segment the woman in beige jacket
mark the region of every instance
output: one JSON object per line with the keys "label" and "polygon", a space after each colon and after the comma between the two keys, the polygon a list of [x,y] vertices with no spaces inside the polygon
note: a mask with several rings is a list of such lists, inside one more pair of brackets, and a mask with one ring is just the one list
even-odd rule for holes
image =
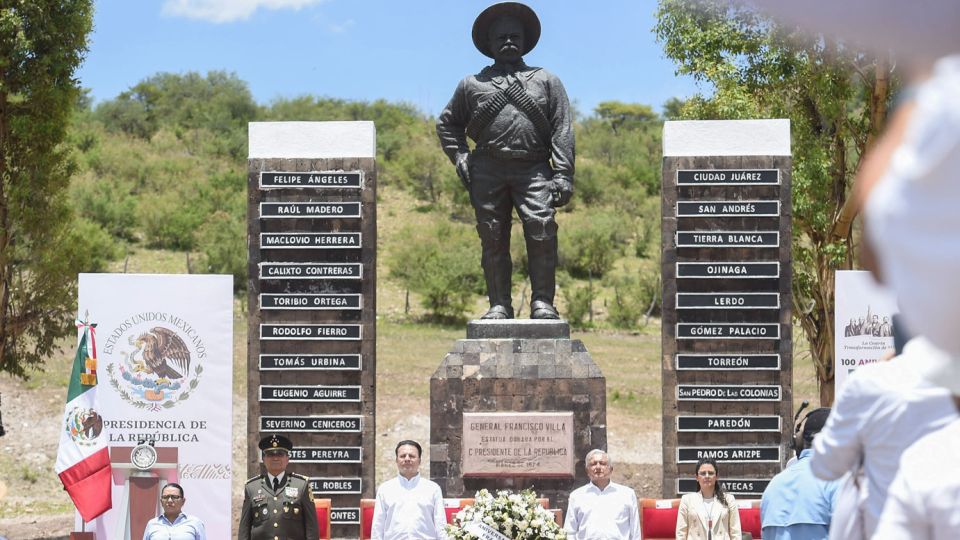
{"label": "woman in beige jacket", "polygon": [[715,461],[711,459],[699,460],[696,468],[698,487],[698,492],[683,495],[679,506],[676,530],[676,540],[741,540],[741,528],[738,507],[734,497],[724,492],[719,482],[718,469]]}

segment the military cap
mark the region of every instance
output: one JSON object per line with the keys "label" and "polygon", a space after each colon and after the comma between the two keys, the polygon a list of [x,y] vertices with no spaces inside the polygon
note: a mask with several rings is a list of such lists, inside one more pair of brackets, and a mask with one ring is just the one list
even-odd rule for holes
{"label": "military cap", "polygon": [[285,436],[276,434],[272,434],[263,437],[260,441],[258,446],[261,451],[273,450],[277,449],[284,450],[289,453],[293,448],[292,442]]}
{"label": "military cap", "polygon": [[524,29],[524,48],[521,55],[525,55],[535,47],[540,37],[541,27],[539,19],[534,11],[524,4],[517,2],[502,2],[490,6],[480,13],[473,24],[472,33],[472,39],[477,49],[486,56],[493,58],[493,53],[488,49],[489,35],[489,30],[495,21],[502,16],[511,16],[520,21]]}

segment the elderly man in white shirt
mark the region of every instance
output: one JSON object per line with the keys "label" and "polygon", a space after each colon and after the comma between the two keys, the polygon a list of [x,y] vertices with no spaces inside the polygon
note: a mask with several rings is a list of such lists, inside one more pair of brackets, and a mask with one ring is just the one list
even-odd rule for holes
{"label": "elderly man in white shirt", "polygon": [[866,366],[855,371],[848,380],[834,406],[824,428],[813,442],[813,454],[810,466],[815,476],[825,480],[835,480],[862,467],[862,481],[856,515],[839,516],[832,525],[831,537],[837,538],[835,527],[843,527],[858,518],[862,523],[843,531],[842,538],[870,538],[877,526],[889,487],[897,471],[900,458],[906,448],[925,435],[942,428],[958,416],[949,392],[922,379],[918,366],[942,354],[925,339],[918,336],[907,343],[902,354],[889,361]]}
{"label": "elderly man in white shirt", "polygon": [[441,489],[437,484],[420,476],[419,471],[422,449],[416,441],[403,440],[395,448],[398,476],[381,484],[377,491],[371,534],[372,540],[446,539],[446,517]]}
{"label": "elderly man in white shirt", "polygon": [[638,501],[634,490],[611,481],[613,466],[612,461],[605,451],[598,449],[589,451],[585,459],[586,469],[591,482],[570,493],[564,528],[569,538],[580,540],[600,540],[609,539],[640,540]]}

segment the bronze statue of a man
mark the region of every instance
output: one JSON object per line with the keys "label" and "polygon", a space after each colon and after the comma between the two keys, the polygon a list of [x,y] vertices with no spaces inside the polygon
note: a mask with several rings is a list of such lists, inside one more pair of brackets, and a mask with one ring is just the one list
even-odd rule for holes
{"label": "bronze statue of a man", "polygon": [[[510,236],[513,208],[517,211],[523,226],[532,291],[531,319],[558,319],[559,315],[554,305],[556,264],[558,256],[555,208],[567,204],[573,193],[574,157],[574,138],[571,109],[564,87],[556,76],[541,68],[526,66],[522,57],[535,47],[540,35],[540,21],[532,9],[518,2],[504,2],[490,6],[477,17],[472,30],[473,43],[481,52],[495,61],[478,74],[463,79],[437,121],[437,132],[444,151],[456,167],[459,177],[470,194],[482,247],[482,263],[490,306],[483,319],[509,319],[514,317],[511,296],[512,261],[510,254]],[[475,142],[475,149],[470,153],[467,136]]]}

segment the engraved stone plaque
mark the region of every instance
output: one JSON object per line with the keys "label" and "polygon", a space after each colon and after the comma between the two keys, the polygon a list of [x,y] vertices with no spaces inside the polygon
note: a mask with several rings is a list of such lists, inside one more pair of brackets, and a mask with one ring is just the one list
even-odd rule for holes
{"label": "engraved stone plaque", "polygon": [[362,447],[295,447],[288,455],[291,462],[309,463],[361,463],[362,453]]}
{"label": "engraved stone plaque", "polygon": [[318,171],[314,172],[261,172],[260,177],[260,189],[293,188],[349,188],[358,189],[362,187],[362,171]]}
{"label": "engraved stone plaque", "polygon": [[463,477],[574,477],[574,421],[573,412],[536,412],[468,413],[463,413]]}
{"label": "engraved stone plaque", "polygon": [[779,247],[779,231],[677,231],[676,236],[676,247],[715,247],[719,248],[742,247],[756,248]]}
{"label": "engraved stone plaque", "polygon": [[676,183],[681,186],[689,185],[780,185],[779,169],[704,169],[702,170],[677,170],[676,177]]}
{"label": "engraved stone plaque", "polygon": [[781,401],[781,385],[681,385],[677,385],[677,401]]}
{"label": "engraved stone plaque", "polygon": [[316,477],[311,477],[309,480],[312,492],[316,494],[359,494],[362,490],[362,478]]}
{"label": "engraved stone plaque", "polygon": [[[763,493],[770,481],[769,479],[735,479],[722,479],[720,482],[725,492],[737,495],[752,495],[759,496]],[[677,478],[677,495],[698,491],[697,480],[691,478]]]}
{"label": "engraved stone plaque", "polygon": [[362,294],[319,294],[297,293],[280,293],[278,294],[260,294],[260,306],[262,310],[362,310]]}
{"label": "engraved stone plaque", "polygon": [[676,339],[780,339],[780,325],[775,323],[676,323]]}
{"label": "engraved stone plaque", "polygon": [[259,359],[259,370],[264,371],[278,370],[282,371],[299,370],[344,370],[357,371],[361,369],[361,354],[260,354]]}
{"label": "engraved stone plaque", "polygon": [[780,274],[779,262],[677,262],[676,267],[676,279],[690,278],[695,279],[729,279],[733,278],[752,279],[760,279],[779,278]]}
{"label": "engraved stone plaque", "polygon": [[362,244],[362,233],[355,232],[308,233],[302,232],[293,233],[260,233],[260,249],[343,249],[360,248]]}
{"label": "engraved stone plaque", "polygon": [[362,329],[360,324],[260,324],[260,340],[360,340]]}
{"label": "engraved stone plaque", "polygon": [[360,280],[362,276],[362,263],[277,263],[265,262],[259,264],[260,280],[320,279],[337,279]]}
{"label": "engraved stone plaque", "polygon": [[331,508],[330,519],[331,523],[336,524],[359,524],[360,520],[360,511],[359,507],[355,507],[351,508]]}
{"label": "engraved stone plaque", "polygon": [[777,416],[677,416],[677,432],[734,432],[738,433],[751,432],[781,432],[781,417]]}
{"label": "engraved stone plaque", "polygon": [[676,370],[680,371],[687,370],[779,370],[781,366],[779,353],[771,354],[735,354],[713,353],[709,354],[676,354]]}
{"label": "engraved stone plaque", "polygon": [[261,219],[280,218],[299,218],[322,219],[345,218],[361,218],[361,209],[360,202],[261,202],[260,207],[260,215]]}
{"label": "engraved stone plaque", "polygon": [[271,432],[275,431],[288,432],[348,433],[360,433],[362,428],[362,416],[337,415],[329,415],[325,416],[261,416],[260,421],[260,432]]}
{"label": "engraved stone plaque", "polygon": [[676,217],[776,217],[780,215],[780,201],[741,201],[729,200],[727,201],[677,201]]}
{"label": "engraved stone plaque", "polygon": [[716,293],[676,293],[676,309],[733,309],[737,310],[752,309],[780,309],[780,293],[753,292],[721,292]]}
{"label": "engraved stone plaque", "polygon": [[722,447],[677,447],[677,463],[696,463],[702,459],[713,459],[717,461],[734,462],[764,462],[779,463],[781,459],[780,446],[726,446]]}
{"label": "engraved stone plaque", "polygon": [[312,402],[316,403],[329,402],[361,402],[361,387],[352,385],[348,386],[329,386],[325,385],[307,386],[267,385],[260,385],[260,401]]}

